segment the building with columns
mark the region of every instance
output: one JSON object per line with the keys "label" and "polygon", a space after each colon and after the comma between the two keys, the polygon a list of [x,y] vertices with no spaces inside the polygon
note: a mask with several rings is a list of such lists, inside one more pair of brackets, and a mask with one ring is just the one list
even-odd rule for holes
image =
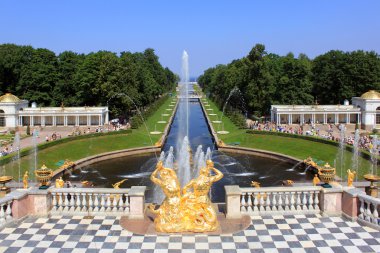
{"label": "building with columns", "polygon": [[95,126],[102,126],[109,123],[109,114],[108,107],[63,107],[65,106],[57,107],[37,107],[33,102],[31,107],[28,107],[29,102],[26,100],[22,100],[15,96],[9,93],[7,93],[0,97],[0,127],[4,127],[13,128],[19,126]]}
{"label": "building with columns", "polygon": [[380,93],[374,90],[370,90],[359,97],[353,97],[350,105],[348,100],[345,100],[343,105],[271,105],[271,121],[277,124],[312,124],[310,123],[319,124],[360,124],[362,129],[371,130],[375,128],[380,128]]}

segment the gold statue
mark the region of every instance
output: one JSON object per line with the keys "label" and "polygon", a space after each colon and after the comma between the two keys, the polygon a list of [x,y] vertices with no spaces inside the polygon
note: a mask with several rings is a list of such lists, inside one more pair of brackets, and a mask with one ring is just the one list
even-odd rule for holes
{"label": "gold statue", "polygon": [[256,181],[251,181],[251,186],[255,188],[260,188],[260,183]]}
{"label": "gold statue", "polygon": [[294,183],[294,181],[292,180],[283,180],[282,183],[283,186],[292,186]]}
{"label": "gold statue", "polygon": [[61,176],[58,180],[57,178],[55,184],[56,188],[63,188],[64,186],[64,180],[62,178]]}
{"label": "gold statue", "polygon": [[120,181],[115,183],[116,184],[112,184],[113,188],[116,189],[121,189],[119,188],[121,184],[127,180],[128,179],[124,179]]}
{"label": "gold statue", "polygon": [[150,210],[158,216],[154,219],[155,227],[158,232],[180,232],[184,231],[184,227],[182,222],[182,211],[180,207],[181,199],[180,184],[175,171],[169,168],[164,168],[162,161],[159,161],[156,166],[156,168],[152,174],[150,178],[153,182],[161,187],[166,197],[165,198],[160,207],[156,210],[153,208],[155,207],[152,203],[149,207]]}
{"label": "gold statue", "polygon": [[356,171],[351,171],[349,168],[347,171],[348,175],[347,180],[347,185],[348,187],[352,187],[353,186],[353,182],[355,177]]}
{"label": "gold statue", "polygon": [[317,173],[315,174],[314,175],[313,182],[313,186],[317,186],[320,182],[320,180],[318,176],[318,173]]}
{"label": "gold statue", "polygon": [[[202,232],[215,231],[218,226],[217,215],[208,196],[211,187],[213,183],[220,180],[223,176],[221,172],[215,168],[214,169],[214,164],[211,160],[207,160],[206,163],[207,167],[201,168],[198,178],[191,180],[183,189],[182,205],[182,209],[185,214],[185,227],[186,231],[197,232]],[[212,177],[210,174],[212,170],[216,174]],[[192,192],[188,192],[189,188],[193,190]]]}
{"label": "gold statue", "polygon": [[[181,196],[181,190],[179,181],[174,170],[169,168],[165,168],[160,160],[151,176],[151,180],[162,188],[166,197],[159,208],[155,210],[154,205],[150,205],[149,209],[157,215],[154,220],[156,230],[159,232],[202,232],[215,231],[218,226],[216,211],[213,209],[212,204],[208,196],[209,191],[213,183],[221,179],[223,175],[220,171],[215,168],[212,160],[206,162],[207,166],[201,169],[198,178],[191,180],[183,189],[183,196]],[[216,175],[211,175],[211,170]]]}
{"label": "gold statue", "polygon": [[25,171],[23,178],[23,188],[26,189],[28,188],[28,180],[29,178],[28,171]]}

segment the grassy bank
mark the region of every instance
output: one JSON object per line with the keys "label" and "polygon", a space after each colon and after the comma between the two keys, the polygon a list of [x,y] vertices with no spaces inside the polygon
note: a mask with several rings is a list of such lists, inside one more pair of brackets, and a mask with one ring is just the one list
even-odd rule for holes
{"label": "grassy bank", "polygon": [[[49,143],[50,147],[44,147],[44,144],[39,145],[40,150],[37,156],[37,167],[41,167],[44,162],[50,168],[57,169],[56,163],[61,160],[68,159],[74,161],[89,156],[95,155],[101,153],[130,148],[149,146],[153,145],[160,139],[162,135],[151,135],[148,133],[155,130],[163,133],[167,124],[156,123],[162,120],[169,121],[170,116],[162,116],[162,114],[167,114],[171,115],[174,111],[174,109],[170,111],[166,110],[168,108],[175,108],[169,106],[173,100],[169,96],[164,103],[149,118],[145,120],[145,123],[138,128],[131,131],[121,131],[117,133],[112,132],[108,134],[96,134],[89,136],[72,137],[64,140],[60,143],[57,141],[56,146],[54,142]],[[4,174],[13,176],[16,180],[19,176],[19,163],[21,177],[24,172],[30,168],[34,168],[35,159],[32,151],[26,150],[27,155],[23,156],[19,161],[12,161],[0,167],[0,175]],[[4,157],[3,159],[11,159]]]}
{"label": "grassy bank", "polygon": [[[227,134],[218,134],[219,139],[230,145],[237,145],[245,147],[270,151],[292,156],[299,159],[304,159],[310,156],[317,160],[322,160],[328,162],[332,165],[336,164],[337,171],[337,175],[345,179],[347,169],[351,169],[353,152],[348,151],[344,151],[344,161],[342,165],[337,157],[338,157],[339,148],[333,143],[330,144],[296,138],[273,135],[269,135],[264,132],[261,134],[253,134],[247,133],[246,129],[239,129],[225,116],[221,117],[222,113],[214,103],[208,99],[206,100],[210,106],[204,108],[212,108],[212,111],[207,111],[208,114],[213,113],[218,115],[216,116],[209,116],[210,120],[212,121],[221,119],[222,123],[220,124],[212,123],[215,131],[224,130],[230,132]],[[359,156],[359,168],[358,177],[360,181],[363,175],[368,173],[371,166],[370,161]]]}

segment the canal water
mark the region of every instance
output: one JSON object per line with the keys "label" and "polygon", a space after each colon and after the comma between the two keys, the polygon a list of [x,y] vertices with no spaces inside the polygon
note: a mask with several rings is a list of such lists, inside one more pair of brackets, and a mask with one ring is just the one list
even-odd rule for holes
{"label": "canal water", "polygon": [[[212,160],[214,161],[215,167],[224,173],[223,179],[213,185],[211,192],[211,197],[213,202],[224,202],[225,194],[224,189],[224,185],[238,185],[242,187],[249,187],[251,181],[257,181],[261,183],[261,186],[277,186],[281,185],[282,181],[288,179],[299,182],[303,182],[312,178],[309,172],[305,172],[305,168],[301,165],[276,159],[254,155],[246,155],[216,151],[214,139],[209,128],[199,101],[198,99],[191,99],[189,106],[189,140],[193,155],[199,144],[202,145],[204,152],[209,147],[212,151]],[[112,184],[126,178],[129,179],[120,187],[124,188],[139,185],[147,186],[147,192],[146,197],[148,202],[153,201],[153,185],[149,178],[156,165],[159,154],[147,154],[143,155],[138,155],[122,157],[99,162],[75,171],[66,179],[73,181],[92,181],[96,187],[112,187]],[[168,151],[172,145],[176,151],[178,129],[180,120],[177,113],[175,116],[165,143],[163,147],[163,151]]]}

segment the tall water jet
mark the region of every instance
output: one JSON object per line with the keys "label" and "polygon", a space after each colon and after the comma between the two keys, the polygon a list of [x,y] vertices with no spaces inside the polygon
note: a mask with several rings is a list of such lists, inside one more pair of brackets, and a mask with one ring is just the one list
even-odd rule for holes
{"label": "tall water jet", "polygon": [[188,138],[186,135],[184,138],[178,154],[180,154],[175,157],[177,158],[178,178],[180,182],[181,186],[183,186],[188,183],[191,179],[190,159],[191,151]]}
{"label": "tall water jet", "polygon": [[356,181],[357,179],[359,164],[359,145],[360,135],[360,131],[361,130],[357,129],[355,131],[353,147],[352,165],[352,170],[356,172]]}
{"label": "tall water jet", "polygon": [[189,98],[188,100],[189,92],[189,74],[188,55],[186,51],[184,51],[182,57],[182,70],[181,81],[179,84],[179,95],[180,99],[179,104],[177,110],[179,121],[178,127],[177,144],[177,148],[176,153],[178,174],[181,185],[185,185],[190,179],[191,172],[190,171],[190,152],[191,154],[190,144],[188,139],[189,127]]}
{"label": "tall water jet", "polygon": [[37,168],[38,160],[38,139],[38,132],[35,128],[33,131],[32,142],[32,148],[31,152],[33,159],[31,159],[31,163],[29,167],[29,174],[30,180],[31,182],[34,174],[34,172]]}
{"label": "tall water jet", "polygon": [[15,135],[13,143],[13,145],[12,145],[15,150],[15,152],[17,152],[15,156],[15,159],[17,163],[18,169],[18,182],[21,183],[21,171],[20,154],[20,136],[19,132],[16,132]]}
{"label": "tall water jet", "polygon": [[378,139],[377,135],[374,135],[372,141],[372,147],[370,151],[372,164],[370,174],[375,175],[377,175],[377,166],[378,158],[377,160],[378,150]]}
{"label": "tall water jet", "polygon": [[201,152],[203,152],[202,147],[202,145],[199,145],[197,148],[196,152],[193,159],[193,172],[195,169],[196,171],[198,167],[198,163],[199,157]]}
{"label": "tall water jet", "polygon": [[339,167],[341,172],[340,178],[341,176],[341,180],[343,180],[344,163],[345,162],[344,158],[345,146],[345,141],[344,143],[345,137],[345,133],[346,129],[344,125],[340,125],[340,135],[339,146],[338,157],[337,162],[339,163]]}
{"label": "tall water jet", "polygon": [[174,160],[173,147],[171,146],[165,159],[164,166],[164,167],[169,168],[175,169],[174,168]]}
{"label": "tall water jet", "polygon": [[[189,103],[188,99],[189,89],[189,72],[188,59],[188,55],[186,51],[184,51],[182,57],[182,70],[181,81],[179,85],[179,94],[180,98],[178,111],[179,113],[178,115],[180,120],[179,129],[179,131],[177,141],[181,142],[185,136],[188,136],[189,130]],[[182,145],[178,145],[176,146],[180,146]]]}

